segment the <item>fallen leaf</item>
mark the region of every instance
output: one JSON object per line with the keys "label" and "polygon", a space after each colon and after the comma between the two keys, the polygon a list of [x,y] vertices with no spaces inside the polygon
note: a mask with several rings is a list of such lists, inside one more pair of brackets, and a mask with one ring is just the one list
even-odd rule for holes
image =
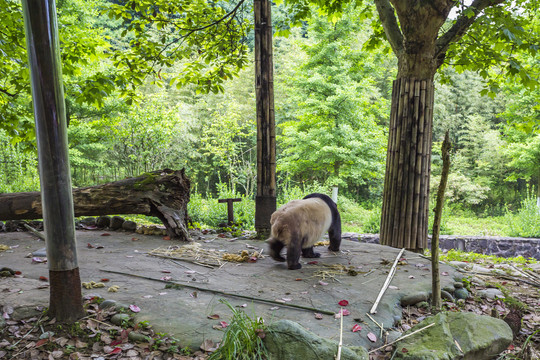
{"label": "fallen leaf", "polygon": [[171,273],[171,271],[167,270],[161,270],[162,273]]}
{"label": "fallen leaf", "polygon": [[218,349],[220,343],[216,344],[211,340],[206,338],[200,346],[200,349],[206,352],[212,352]]}
{"label": "fallen leaf", "polygon": [[220,321],[220,326],[221,324],[222,328],[224,328],[228,327],[229,324],[228,323],[224,321]]}
{"label": "fallen leaf", "polygon": [[282,298],[283,301],[288,302],[292,301],[292,299],[290,298]]}
{"label": "fallen leaf", "polygon": [[340,312],[340,314],[344,315],[342,316],[346,316],[350,315],[350,311],[346,309],[341,309]]}
{"label": "fallen leaf", "polygon": [[309,261],[311,262],[307,262],[307,264],[311,265],[315,265],[318,264],[318,261]]}
{"label": "fallen leaf", "polygon": [[35,263],[43,263],[47,261],[48,260],[38,257],[32,257],[32,262]]}
{"label": "fallen leaf", "polygon": [[36,348],[41,346],[49,341],[49,339],[47,338],[43,339],[42,339],[36,342],[34,347]]}
{"label": "fallen leaf", "polygon": [[276,306],[275,306],[269,309],[272,310],[276,310],[280,308]]}
{"label": "fallen leaf", "polygon": [[324,283],[321,279],[321,281],[319,281],[319,285],[323,286],[327,286],[329,284],[325,282]]}
{"label": "fallen leaf", "polygon": [[87,244],[87,248],[94,248],[94,246],[92,244],[88,243]]}
{"label": "fallen leaf", "polygon": [[210,319],[216,320],[220,318],[221,317],[217,314],[214,314],[206,316]]}
{"label": "fallen leaf", "polygon": [[449,273],[447,272],[441,272],[441,275],[444,276],[449,276]]}
{"label": "fallen leaf", "polygon": [[356,324],[355,324],[352,329],[352,332],[357,332],[362,330],[362,327],[360,325]]}
{"label": "fallen leaf", "polygon": [[399,290],[399,287],[391,285],[387,287],[390,289],[395,290]]}
{"label": "fallen leaf", "polygon": [[163,240],[171,240],[170,236],[165,236],[164,235]]}
{"label": "fallen leaf", "polygon": [[104,282],[108,282],[111,280],[107,278],[103,278],[99,281]]}
{"label": "fallen leaf", "polygon": [[129,307],[131,311],[136,313],[139,312],[140,312],[140,308],[138,306],[131,304]]}
{"label": "fallen leaf", "polygon": [[367,334],[368,339],[373,342],[376,342],[377,341],[377,337],[376,336],[374,333],[371,332]]}
{"label": "fallen leaf", "polygon": [[346,300],[342,300],[337,303],[341,306],[346,306],[350,303]]}
{"label": "fallen leaf", "polygon": [[315,317],[315,319],[320,320],[324,319],[323,318],[323,315],[320,313],[314,313]]}
{"label": "fallen leaf", "polygon": [[302,278],[296,278],[295,281],[302,281]]}
{"label": "fallen leaf", "polygon": [[109,233],[103,233],[99,236],[111,236],[111,234]]}
{"label": "fallen leaf", "polygon": [[122,352],[122,349],[118,347],[114,348],[111,352],[108,353],[111,354],[118,354]]}
{"label": "fallen leaf", "polygon": [[172,279],[172,277],[170,276],[165,276],[161,278],[161,280],[166,281],[171,281]]}
{"label": "fallen leaf", "polygon": [[408,353],[408,349],[406,348],[402,348],[401,352],[402,350],[402,353]]}
{"label": "fallen leaf", "polygon": [[253,263],[257,262],[258,258],[256,256],[253,256],[249,257],[248,261],[249,263]]}
{"label": "fallen leaf", "polygon": [[415,279],[416,278],[412,275],[411,275],[407,278],[411,279]]}
{"label": "fallen leaf", "polygon": [[193,291],[195,292],[190,293],[190,296],[194,298],[197,298],[198,296],[198,295],[197,291]]}
{"label": "fallen leaf", "polygon": [[139,239],[134,237],[133,236],[131,240],[134,241],[138,241]]}
{"label": "fallen leaf", "polygon": [[44,276],[40,276],[39,279],[41,281],[48,281],[48,278]]}

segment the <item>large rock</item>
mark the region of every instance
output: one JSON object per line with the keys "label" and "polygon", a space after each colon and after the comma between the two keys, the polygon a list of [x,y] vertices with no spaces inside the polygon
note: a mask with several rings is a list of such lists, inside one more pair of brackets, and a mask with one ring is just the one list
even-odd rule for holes
{"label": "large rock", "polygon": [[419,360],[451,360],[455,359],[472,360],[486,360],[491,359],[506,349],[513,339],[512,330],[504,321],[492,317],[479,315],[472,313],[461,313],[452,312],[448,313],[441,313],[429,318],[412,328],[409,332],[417,330],[435,322],[435,325],[399,342],[397,346],[396,359]]}
{"label": "large rock", "polygon": [[[297,323],[287,320],[281,320],[269,325],[264,342],[268,352],[269,360],[330,359],[334,359],[337,353],[338,347],[338,342],[320,337],[306,330]],[[362,347],[343,347],[341,353],[341,360],[368,360],[368,352]]]}

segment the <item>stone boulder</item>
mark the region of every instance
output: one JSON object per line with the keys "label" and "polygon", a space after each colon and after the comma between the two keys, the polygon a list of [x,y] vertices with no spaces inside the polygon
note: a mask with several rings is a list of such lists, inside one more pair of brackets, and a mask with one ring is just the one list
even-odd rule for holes
{"label": "stone boulder", "polygon": [[421,322],[408,332],[417,330],[435,322],[435,325],[399,342],[397,345],[396,359],[419,360],[451,360],[455,359],[472,360],[485,360],[492,359],[507,348],[512,341],[513,337],[511,328],[502,320],[496,318],[469,313],[450,312],[446,313],[442,312]]}
{"label": "stone boulder", "polygon": [[[265,345],[269,354],[268,360],[329,359],[334,359],[337,353],[338,347],[338,342],[319,337],[313,333],[308,331],[298,324],[289,320],[280,320],[268,326],[264,340]],[[342,347],[341,356],[341,360],[368,360],[368,352],[362,347]]]}

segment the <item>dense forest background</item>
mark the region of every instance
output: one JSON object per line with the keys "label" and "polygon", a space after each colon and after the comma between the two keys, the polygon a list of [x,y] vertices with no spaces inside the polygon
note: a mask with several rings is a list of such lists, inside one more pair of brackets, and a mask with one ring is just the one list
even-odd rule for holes
{"label": "dense forest background", "polygon": [[[214,199],[221,197],[243,197],[242,203],[236,205],[236,217],[247,228],[253,227],[256,166],[256,136],[253,55],[248,58],[244,69],[207,93],[191,83],[158,81],[135,68],[129,68],[138,87],[132,88],[118,81],[112,85],[107,75],[118,71],[119,65],[106,53],[129,48],[134,39],[122,20],[111,16],[110,3],[104,0],[82,1],[57,1],[62,45],[71,166],[74,186],[90,186],[164,168],[185,169],[192,183],[190,214],[193,221],[204,226],[216,226],[225,217],[225,207]],[[282,6],[274,6],[273,15],[277,34],[274,38],[275,98],[277,133],[278,204],[314,191],[330,193],[332,186],[339,186],[339,205],[346,223],[345,231],[378,232],[384,176],[392,80],[396,77],[396,61],[389,47],[373,43],[371,20],[358,23],[359,14],[352,10],[333,22],[322,16],[292,29],[279,28],[289,15]],[[458,63],[443,69],[437,77],[434,116],[431,194],[435,194],[441,168],[440,147],[445,132],[449,130],[452,142],[452,160],[442,232],[475,235],[540,236],[540,221],[536,201],[540,170],[540,91],[527,88],[523,83],[507,82],[498,72],[479,74],[463,70]],[[36,149],[32,133],[33,120],[29,87],[19,82],[28,76],[23,39],[0,43],[0,48],[5,60],[0,71],[0,112],[2,121],[11,124],[0,130],[0,193],[39,190]],[[14,2],[1,0],[0,14],[7,24],[3,39],[15,38],[19,20],[8,11]],[[186,69],[187,59],[177,58],[172,66],[161,68],[157,76],[165,78]],[[539,58],[523,55],[522,63],[538,70]],[[241,9],[248,29],[252,16],[251,9],[246,5]],[[248,32],[242,41],[253,53],[253,34]],[[113,96],[99,96],[113,85],[119,88]],[[498,81],[486,83],[485,76]]]}

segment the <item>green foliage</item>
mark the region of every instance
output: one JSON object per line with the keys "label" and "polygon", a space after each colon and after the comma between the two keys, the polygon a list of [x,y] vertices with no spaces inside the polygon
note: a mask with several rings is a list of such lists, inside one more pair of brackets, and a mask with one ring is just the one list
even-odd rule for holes
{"label": "green foliage", "polygon": [[237,309],[225,300],[220,299],[220,302],[225,304],[229,308],[233,315],[224,335],[220,347],[208,357],[209,360],[227,360],[231,359],[244,360],[260,360],[267,359],[268,355],[262,339],[266,326],[262,318],[258,318],[254,319],[249,317],[244,311]]}
{"label": "green foliage", "polygon": [[383,164],[385,137],[376,122],[387,115],[382,110],[386,101],[377,96],[377,90],[371,79],[363,76],[372,65],[373,59],[360,50],[361,45],[353,35],[361,29],[351,18],[345,17],[335,23],[331,23],[321,18],[315,18],[308,28],[308,33],[314,37],[310,42],[303,42],[300,46],[307,56],[306,62],[293,71],[285,81],[288,86],[285,90],[288,96],[288,103],[282,105],[292,110],[280,123],[281,134],[278,138],[281,150],[278,163],[278,170],[295,180],[319,181],[327,186],[336,185],[346,189],[365,185],[368,180],[380,178]]}
{"label": "green foliage", "polygon": [[514,214],[509,212],[507,216],[509,227],[510,236],[527,237],[540,238],[540,210],[537,203],[537,199],[530,195],[521,202],[521,208]]}
{"label": "green foliage", "polygon": [[0,129],[0,193],[5,193],[31,191],[35,191],[39,190],[40,186],[37,165],[37,158],[33,152],[24,148],[23,144],[11,142],[5,130]]}
{"label": "green foliage", "polygon": [[486,261],[491,263],[495,263],[497,264],[501,263],[516,264],[525,265],[537,263],[536,259],[530,258],[526,259],[521,256],[510,258],[504,258],[491,255],[487,255],[469,252],[465,252],[458,250],[452,249],[445,253],[440,253],[440,259],[443,261],[462,261],[474,263],[482,263]]}
{"label": "green foliage", "polygon": [[217,228],[219,224],[227,222],[227,207],[226,203],[218,203],[218,199],[225,198],[240,198],[243,200],[234,203],[234,216],[235,222],[245,229],[254,229],[255,207],[255,201],[228,188],[226,184],[218,184],[218,194],[217,198],[210,197],[204,198],[199,193],[192,193],[188,205],[188,213],[192,221],[198,223],[204,227],[212,227]]}

